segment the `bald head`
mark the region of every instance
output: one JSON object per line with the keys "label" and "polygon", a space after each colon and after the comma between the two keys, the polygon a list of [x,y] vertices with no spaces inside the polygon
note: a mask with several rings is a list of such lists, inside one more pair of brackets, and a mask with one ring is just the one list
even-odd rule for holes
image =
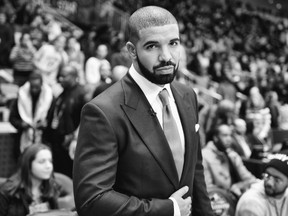
{"label": "bald head", "polygon": [[77,67],[72,66],[74,65],[70,65],[66,64],[68,65],[64,65],[60,73],[62,72],[66,74],[69,74],[75,77],[79,76],[78,75],[78,72],[76,68]]}
{"label": "bald head", "polygon": [[146,28],[165,25],[172,24],[177,24],[177,21],[175,17],[167,10],[163,8],[155,6],[148,6],[139,9],[136,11],[130,16],[128,24],[129,40],[130,41],[135,44],[138,41],[139,37],[139,31]]}

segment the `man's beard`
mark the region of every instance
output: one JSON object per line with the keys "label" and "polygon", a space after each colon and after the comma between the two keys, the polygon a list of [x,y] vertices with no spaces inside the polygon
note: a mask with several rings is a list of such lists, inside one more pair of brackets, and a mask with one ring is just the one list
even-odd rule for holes
{"label": "man's beard", "polygon": [[[137,55],[137,61],[142,74],[143,74],[143,76],[151,82],[158,85],[163,85],[169,83],[171,83],[174,79],[178,70],[178,64],[176,67],[176,64],[171,61],[166,62],[162,62],[158,65],[153,67],[153,71],[151,71],[144,66],[139,59]],[[174,68],[173,73],[171,74],[163,74],[165,75],[159,74],[161,75],[156,74],[156,69],[166,66],[171,66],[171,64]]]}
{"label": "man's beard", "polygon": [[266,195],[270,196],[271,197],[275,197],[281,195],[283,195],[284,194],[286,190],[280,191],[275,191],[271,186],[267,185],[265,185],[265,191]]}

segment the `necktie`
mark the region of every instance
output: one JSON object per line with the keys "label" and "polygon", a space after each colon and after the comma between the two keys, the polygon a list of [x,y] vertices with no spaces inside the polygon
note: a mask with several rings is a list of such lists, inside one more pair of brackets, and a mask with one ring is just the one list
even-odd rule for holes
{"label": "necktie", "polygon": [[163,117],[163,130],[168,142],[173,155],[174,160],[178,174],[179,180],[181,177],[184,162],[183,153],[183,149],[182,149],[180,137],[178,129],[176,123],[175,119],[173,117],[171,107],[169,103],[169,97],[167,89],[163,89],[159,94],[160,99],[163,105],[163,113],[162,111]]}

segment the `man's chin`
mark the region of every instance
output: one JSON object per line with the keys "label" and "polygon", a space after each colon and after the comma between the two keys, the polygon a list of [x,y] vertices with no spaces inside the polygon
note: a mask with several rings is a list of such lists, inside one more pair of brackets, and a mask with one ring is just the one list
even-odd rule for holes
{"label": "man's chin", "polygon": [[154,83],[158,84],[163,85],[170,83],[173,81],[175,76],[173,75],[175,74],[169,74],[167,75],[162,75],[157,77],[159,78],[155,80]]}
{"label": "man's chin", "polygon": [[265,191],[266,195],[271,196],[275,195],[274,194],[274,192],[272,188],[267,188],[266,186]]}

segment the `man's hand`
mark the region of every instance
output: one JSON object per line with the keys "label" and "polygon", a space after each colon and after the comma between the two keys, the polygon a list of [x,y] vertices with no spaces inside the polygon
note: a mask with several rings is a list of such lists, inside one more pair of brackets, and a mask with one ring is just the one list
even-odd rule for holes
{"label": "man's hand", "polygon": [[240,189],[239,185],[235,184],[233,184],[230,189],[231,192],[235,194],[238,198],[242,195],[241,188]]}
{"label": "man's hand", "polygon": [[183,196],[187,193],[189,189],[188,186],[184,186],[172,194],[171,197],[175,199],[176,200],[180,210],[181,216],[189,216],[191,213],[191,198],[190,196],[184,199],[183,200]]}

